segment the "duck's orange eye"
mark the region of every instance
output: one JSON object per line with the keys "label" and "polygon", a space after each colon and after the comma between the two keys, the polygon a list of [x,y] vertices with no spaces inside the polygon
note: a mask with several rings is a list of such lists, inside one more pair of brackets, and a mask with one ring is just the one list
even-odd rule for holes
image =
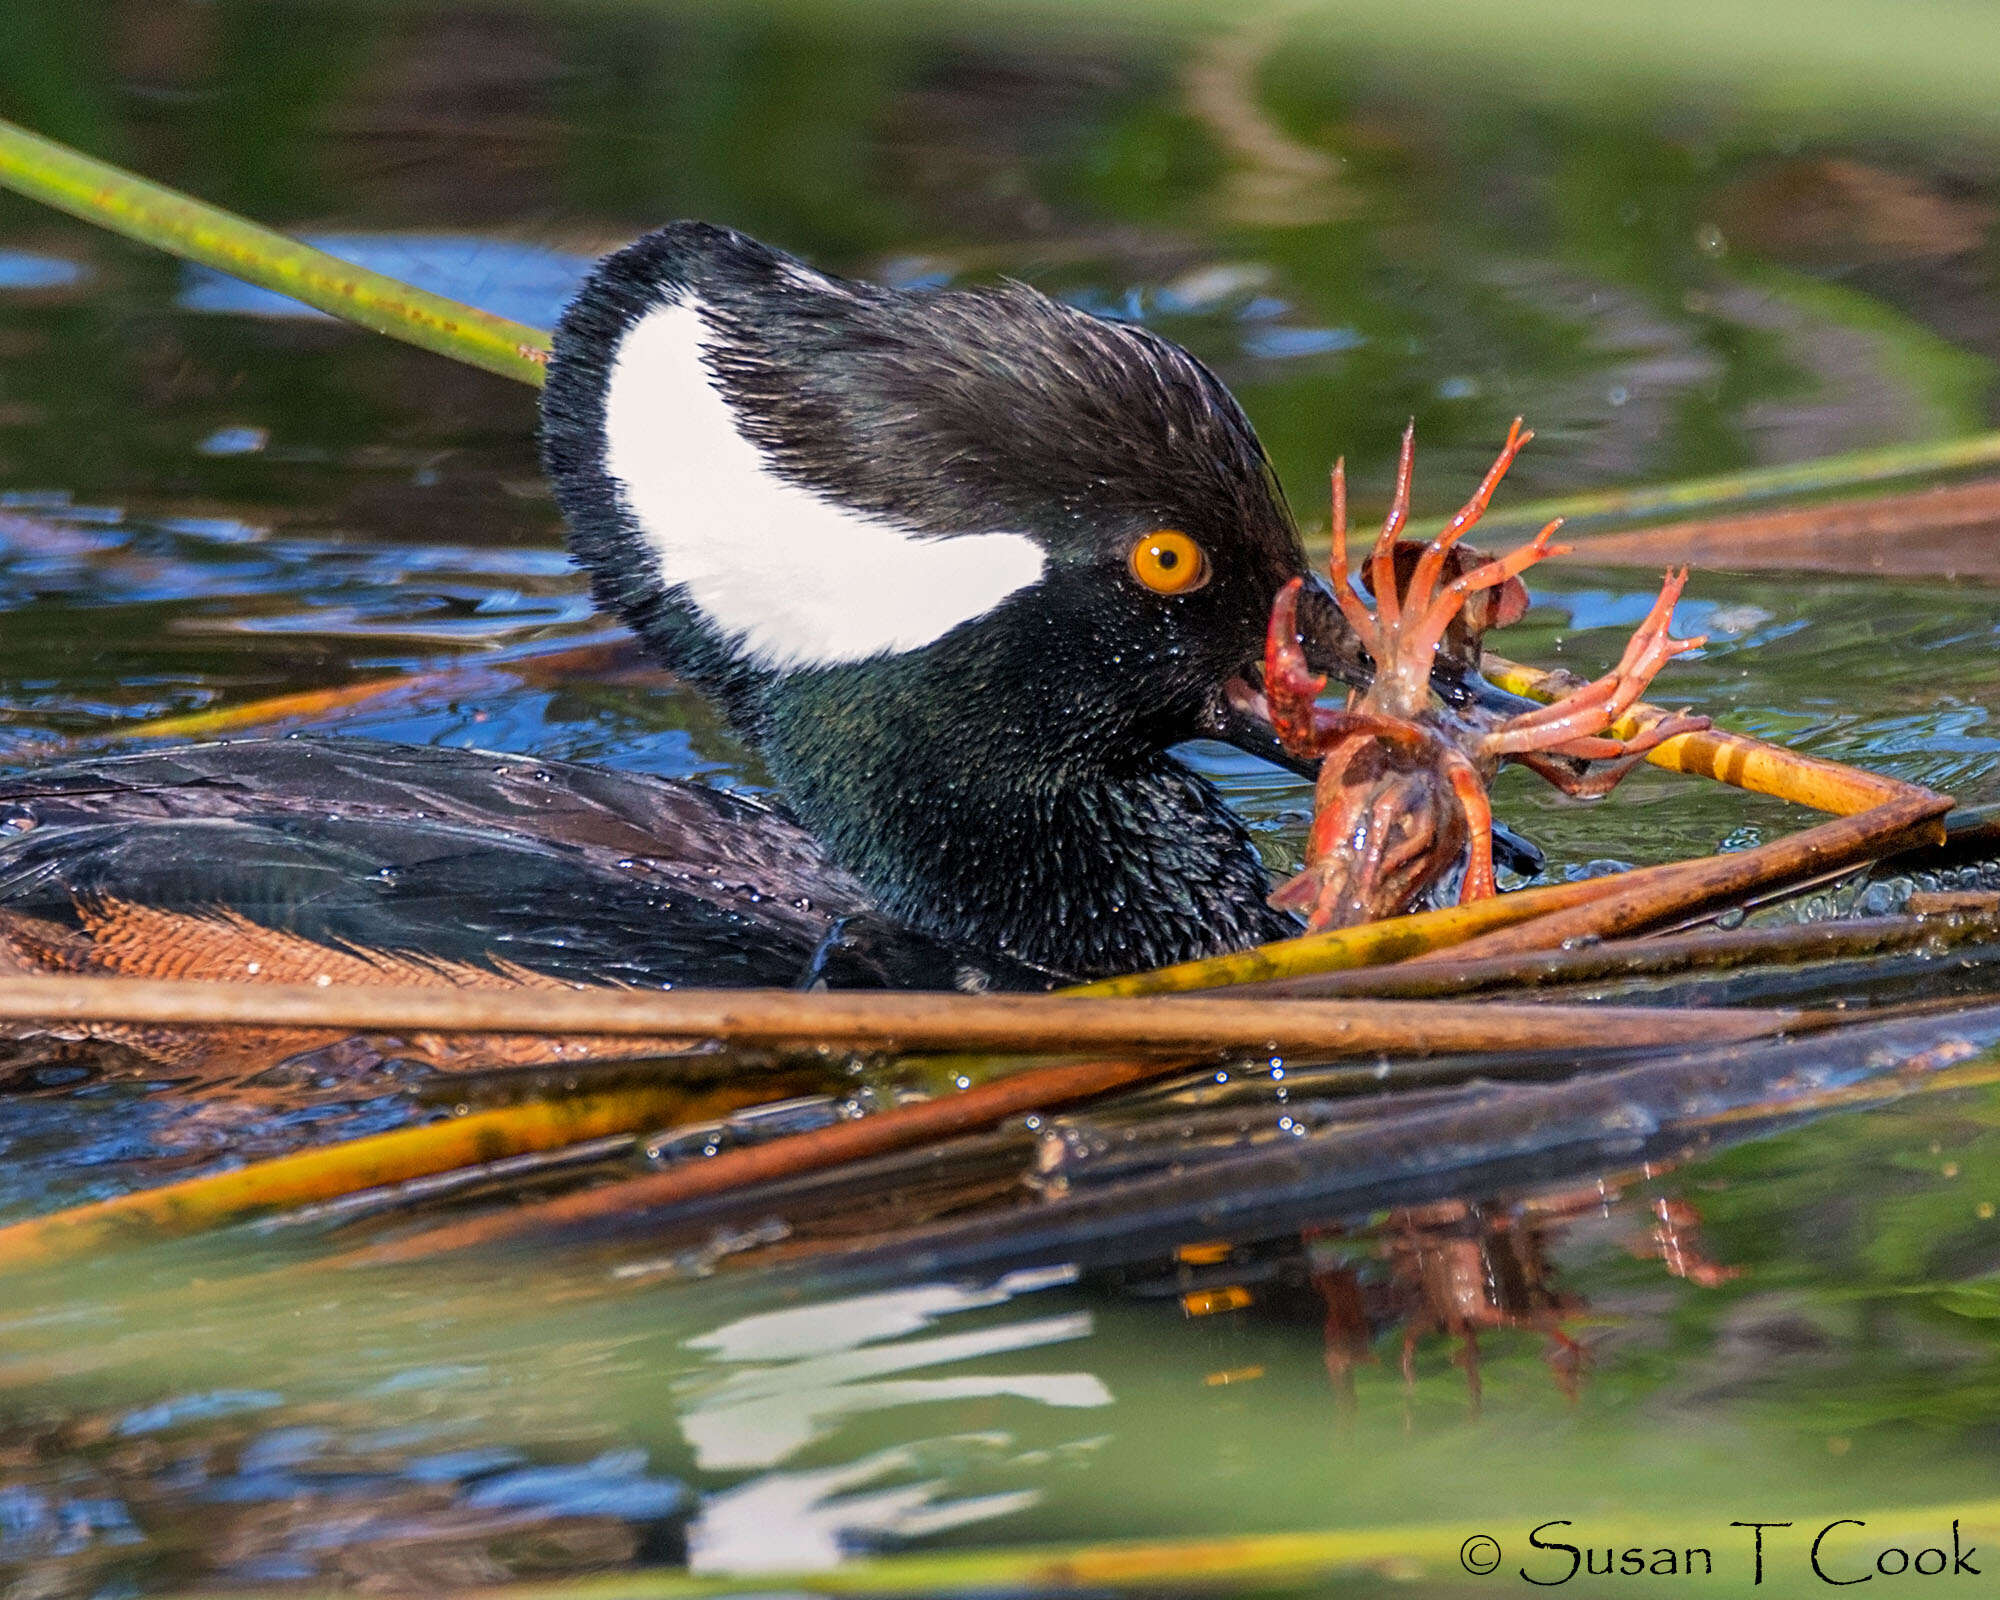
{"label": "duck's orange eye", "polygon": [[1132,573],[1141,584],[1159,594],[1172,595],[1188,592],[1205,583],[1209,575],[1207,559],[1200,545],[1179,530],[1155,530],[1139,538],[1130,549],[1129,563]]}

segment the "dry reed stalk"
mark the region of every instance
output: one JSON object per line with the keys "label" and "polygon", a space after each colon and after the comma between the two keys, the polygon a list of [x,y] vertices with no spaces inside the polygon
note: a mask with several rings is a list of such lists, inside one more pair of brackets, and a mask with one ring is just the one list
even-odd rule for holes
{"label": "dry reed stalk", "polygon": [[1082,1000],[1062,995],[962,995],[910,992],[803,993],[789,990],[527,991],[245,983],[66,976],[0,977],[0,1020],[56,1027],[68,1024],[277,1027],[371,1034],[460,1033],[713,1040],[742,1045],[800,1044],[902,1052],[942,1049],[1055,1054],[1102,1048],[1193,1054],[1238,1050],[1339,1054],[1412,1053],[1474,1049],[1546,1048],[1741,1037],[1797,1024],[1793,1012],[1704,1013],[1478,1004],[1286,1001],[1163,997]]}
{"label": "dry reed stalk", "polygon": [[589,1223],[706,1198],[983,1130],[1015,1116],[1053,1109],[1187,1069],[1185,1059],[1082,1062],[1025,1070],[947,1097],[899,1107],[758,1145],[726,1151],[706,1159],[517,1209],[493,1213],[431,1229],[340,1258],[340,1264],[366,1266],[399,1264],[502,1242],[527,1233]]}
{"label": "dry reed stalk", "polygon": [[1067,988],[1059,992],[1072,998],[1127,997],[1178,994],[1400,962],[1431,951],[1453,947],[1476,935],[1586,903],[1612,892],[1615,880],[1595,879],[1532,888],[1486,900],[1283,940],[1245,950]]}
{"label": "dry reed stalk", "polygon": [[[1901,784],[1903,794],[1858,815],[1844,815],[1802,832],[1743,852],[1712,856],[1612,878],[1617,891],[1589,904],[1475,938],[1455,948],[1454,959],[1469,961],[1628,935],[1733,903],[1753,894],[1826,876],[1914,845],[1943,841],[1942,815],[1953,803],[1948,797]],[[1439,959],[1429,954],[1415,959],[1420,962]]]}
{"label": "dry reed stalk", "polygon": [[1287,979],[1255,987],[1255,994],[1290,998],[1370,997],[1415,1000],[1502,989],[1516,990],[1575,984],[1656,978],[1777,963],[1801,963],[1889,954],[1925,947],[1943,949],[2000,935],[2000,913],[1984,912],[1866,918],[1800,926],[1700,930],[1686,934],[1610,941],[1585,947],[1468,959],[1455,950],[1450,958]]}
{"label": "dry reed stalk", "polygon": [[767,1086],[708,1087],[693,1095],[682,1085],[663,1083],[618,1091],[544,1100],[348,1141],[68,1209],[0,1228],[0,1271],[44,1266],[102,1249],[191,1233],[316,1201],[534,1151],[550,1150],[616,1133],[641,1132],[686,1115],[713,1115],[754,1102],[767,1092]]}
{"label": "dry reed stalk", "polygon": [[1586,536],[1579,543],[1579,560],[1592,564],[1624,566],[1695,565],[1733,571],[1786,571],[2000,580],[2000,481],[1990,478],[1964,484],[1885,494],[1811,507],[1687,521]]}
{"label": "dry reed stalk", "polygon": [[[600,1223],[642,1211],[655,1211],[876,1156],[984,1127],[1012,1115],[1042,1111],[1159,1074],[1126,1061],[1042,1069],[987,1088],[1018,1091],[982,1104],[977,1120],[963,1115],[976,1090],[956,1101],[933,1102],[715,1157],[693,1166],[427,1231],[341,1257],[342,1264],[361,1266],[405,1264],[460,1250],[499,1244],[545,1230]],[[1732,1104],[1708,1104],[1716,1090],[1708,1067],[1693,1068],[1684,1060],[1631,1067],[1611,1079],[1677,1074],[1687,1098],[1674,1123],[1687,1131],[1748,1124],[1899,1100],[1908,1096],[1984,1087],[2000,1081],[2000,1062],[1970,1038],[1946,1034],[1896,1063],[1895,1071],[1876,1071],[1857,1081],[1835,1084],[1790,1084],[1778,1093],[1776,1075],[1767,1092]],[[1482,1115],[1478,1106],[1441,1112],[1436,1131],[1440,1149],[1458,1149],[1466,1138],[1463,1119]],[[1186,1200],[1186,1173],[1145,1180]],[[1276,1166],[1291,1162],[1298,1153],[1286,1142],[1262,1157]],[[1582,1092],[1615,1096],[1624,1091],[1586,1077]],[[1576,1086],[1549,1085],[1541,1093],[1541,1105]],[[1421,1137],[1405,1126],[1402,1138]]]}
{"label": "dry reed stalk", "polygon": [[[749,991],[712,995],[502,994],[64,978],[0,980],[0,1008],[45,1012],[52,984],[95,1020],[239,1022],[260,1026],[312,1016],[323,1026],[380,1030],[417,1015],[434,1031],[626,1034],[651,1031],[664,1004],[678,1020],[664,1030],[683,1035],[733,1024],[754,1038],[898,1037],[929,1026],[953,1041],[966,1036],[949,1015],[967,1009],[1013,1015],[1000,1026],[1051,1050],[1075,1049],[1082,1042],[1178,1041],[1178,1055],[1024,1069],[971,1089],[747,1149],[536,1208],[534,1218],[589,1218],[626,1205],[657,1206],[901,1149],[1188,1069],[1190,1048],[1211,1053],[1223,1029],[1200,1020],[1221,1010],[1244,1022],[1262,1018],[1253,1049],[1299,1049],[1287,1039],[1314,1036],[1318,1053],[1621,1048],[1734,1041],[1824,1025],[1824,1017],[1794,1010],[1671,1011],[1624,1008],[1171,999],[1083,1002],[1047,996],[813,995]],[[422,1128],[355,1140],[0,1228],[0,1269],[41,1264],[95,1248],[194,1231],[293,1205],[638,1128],[669,1112],[688,1114],[689,1091],[671,1084],[615,1093],[533,1101]],[[450,1231],[453,1243],[504,1236],[504,1219],[482,1219]],[[730,1097],[730,1109],[757,1101],[760,1090],[709,1088],[708,1098]],[[578,1013],[566,1021],[546,1014],[551,1008]],[[1310,1027],[1291,1020],[1291,1013],[1312,1013]]]}

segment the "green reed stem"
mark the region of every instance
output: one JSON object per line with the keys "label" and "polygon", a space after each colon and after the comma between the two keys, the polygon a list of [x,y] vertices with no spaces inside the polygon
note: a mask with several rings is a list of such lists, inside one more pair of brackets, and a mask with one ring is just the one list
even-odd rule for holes
{"label": "green reed stem", "polygon": [[1754,501],[1855,488],[1864,485],[2000,463],[2000,431],[1965,437],[1894,446],[1657,485],[1587,492],[1526,504],[1490,514],[1484,522],[1486,532],[1517,526],[1537,526],[1559,516],[1567,520],[1675,519]]}
{"label": "green reed stem", "polygon": [[337,317],[498,374],[538,386],[543,380],[549,336],[545,331],[492,314],[355,265],[168,188],[154,184],[10,123],[0,121],[0,185],[123,235],[291,297]]}
{"label": "green reed stem", "polygon": [[[1442,1586],[1459,1593],[1467,1574],[1509,1577],[1521,1567],[1521,1551],[1503,1551],[1492,1537],[1481,1539],[1462,1521],[1356,1529],[1021,1547],[926,1550],[864,1558],[805,1572],[700,1573],[671,1568],[648,1568],[516,1583],[479,1591],[481,1600],[707,1600],[764,1595],[977,1597],[1142,1592],[1342,1592],[1336,1573],[1397,1579],[1409,1590]],[[2000,1501],[1972,1500],[1945,1505],[1870,1507],[1865,1515],[1869,1548],[1933,1537],[1938,1529],[1958,1524],[1967,1543],[2000,1530]],[[1667,1514],[1609,1509],[1596,1525],[1604,1542],[1657,1550],[1683,1544],[1686,1524]],[[302,1591],[231,1589],[228,1600],[290,1600]],[[221,1600],[220,1595],[189,1595],[185,1600]],[[1501,1519],[1495,1530],[1510,1538]]]}

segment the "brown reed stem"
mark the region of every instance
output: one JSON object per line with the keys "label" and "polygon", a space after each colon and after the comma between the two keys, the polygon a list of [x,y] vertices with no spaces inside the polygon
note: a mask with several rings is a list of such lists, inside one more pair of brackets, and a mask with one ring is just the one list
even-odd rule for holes
{"label": "brown reed stem", "polygon": [[[1908,785],[1897,785],[1903,793],[1865,813],[1840,817],[1797,834],[1743,852],[1713,856],[1614,878],[1624,888],[1590,904],[1478,937],[1456,947],[1451,959],[1470,961],[1629,935],[1727,905],[1757,893],[1827,875],[1891,853],[1913,844],[1942,842],[1942,816],[1952,805],[1950,798]],[[1433,955],[1415,958],[1418,963],[1440,959]]]}
{"label": "brown reed stem", "polygon": [[1870,917],[1816,924],[1730,929],[1707,928],[1683,934],[1616,940],[1582,947],[1467,959],[1455,950],[1449,958],[1280,980],[1236,992],[1287,998],[1369,997],[1417,1000],[1496,990],[1532,990],[1556,986],[1659,978],[1778,964],[1798,964],[1896,953],[1920,948],[1941,950],[2000,935],[2000,915],[1952,912],[1944,915]]}
{"label": "brown reed stem", "polygon": [[804,1044],[898,1052],[942,1049],[1058,1053],[1097,1049],[1212,1053],[1237,1050],[1354,1054],[1617,1045],[1743,1037],[1794,1025],[1797,1012],[1690,1013],[1668,1010],[1361,1002],[1288,1001],[1165,997],[1084,1000],[1058,995],[958,995],[914,992],[804,993],[789,990],[583,991],[479,991],[63,976],[0,977],[0,1022],[282,1027],[373,1034],[460,1033],[715,1040],[744,1045]]}

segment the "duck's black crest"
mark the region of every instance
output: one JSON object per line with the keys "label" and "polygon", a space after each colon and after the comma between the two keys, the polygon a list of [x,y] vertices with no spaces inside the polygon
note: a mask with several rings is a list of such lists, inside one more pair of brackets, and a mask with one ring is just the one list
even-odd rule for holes
{"label": "duck's black crest", "polygon": [[702,307],[712,371],[739,424],[778,474],[843,506],[938,538],[1002,527],[1033,532],[1057,558],[1088,559],[1102,546],[1107,521],[1221,530],[1228,539],[1290,548],[1296,539],[1263,450],[1240,406],[1209,368],[1171,342],[1133,326],[1107,322],[1017,283],[965,289],[904,291],[828,276],[733,230],[686,221],[663,228],[605,258],[559,323],[543,401],[543,461],[601,603],[659,642],[684,671],[726,689],[747,665],[726,648],[697,648],[674,602],[672,575],[657,573],[605,464],[606,398],[621,341],[647,313],[694,298]]}

